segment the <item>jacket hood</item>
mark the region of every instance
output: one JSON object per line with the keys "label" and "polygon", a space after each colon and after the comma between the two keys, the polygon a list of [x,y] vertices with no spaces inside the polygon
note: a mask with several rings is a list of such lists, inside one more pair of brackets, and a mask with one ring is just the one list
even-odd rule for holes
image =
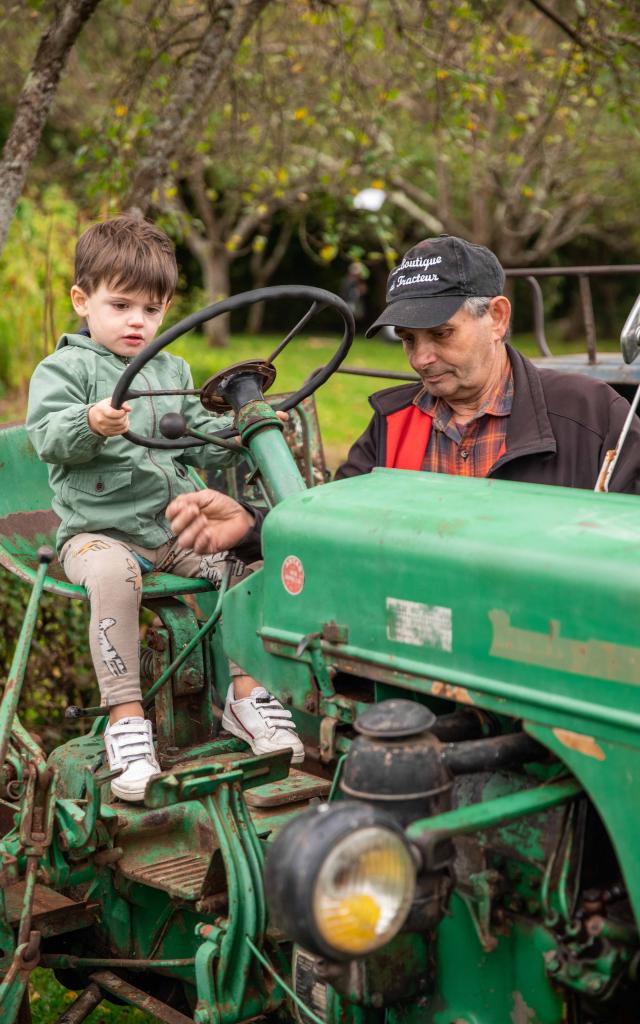
{"label": "jacket hood", "polygon": [[56,347],[56,351],[60,350],[66,347],[75,347],[87,349],[99,355],[106,356],[112,356],[119,359],[120,357],[92,339],[88,335],[82,334],[69,333],[63,334],[57,343]]}

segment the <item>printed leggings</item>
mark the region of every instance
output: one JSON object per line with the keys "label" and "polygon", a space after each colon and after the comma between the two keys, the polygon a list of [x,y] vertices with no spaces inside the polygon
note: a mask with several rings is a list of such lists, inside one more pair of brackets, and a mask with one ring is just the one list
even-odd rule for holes
{"label": "printed leggings", "polygon": [[[228,554],[200,555],[191,550],[180,549],[175,540],[155,549],[144,548],[130,542],[126,543],[101,534],[83,533],[73,537],[61,548],[60,561],[69,580],[86,588],[91,606],[89,637],[91,654],[100,690],[102,705],[110,707],[123,703],[141,701],[139,649],[139,614],[142,584],[142,571],[133,551],[159,570],[187,578],[205,578],[219,588]],[[248,571],[242,563],[237,563],[237,574],[241,579]],[[231,663],[231,676],[241,675],[241,670]]]}

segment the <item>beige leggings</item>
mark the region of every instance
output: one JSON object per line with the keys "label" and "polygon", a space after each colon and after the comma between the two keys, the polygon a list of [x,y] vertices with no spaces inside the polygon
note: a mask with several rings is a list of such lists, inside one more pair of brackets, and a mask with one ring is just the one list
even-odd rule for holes
{"label": "beige leggings", "polygon": [[[213,555],[200,555],[190,550],[180,550],[175,539],[156,549],[147,549],[130,542],[126,543],[101,534],[84,533],[75,536],[65,543],[60,554],[60,561],[69,580],[86,588],[91,608],[89,637],[91,654],[100,690],[102,705],[108,707],[141,700],[139,649],[139,612],[141,600],[142,570],[132,552],[139,554],[157,569],[187,578],[205,578],[219,588],[228,555],[226,551]],[[237,563],[237,573],[241,578],[247,571],[243,563]],[[240,674],[242,670],[231,664],[231,676]]]}

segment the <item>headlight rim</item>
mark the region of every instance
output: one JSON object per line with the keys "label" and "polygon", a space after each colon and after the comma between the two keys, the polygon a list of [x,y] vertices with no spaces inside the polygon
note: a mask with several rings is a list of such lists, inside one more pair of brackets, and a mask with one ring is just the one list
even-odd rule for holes
{"label": "headlight rim", "polygon": [[[355,958],[366,957],[386,945],[398,932],[405,922],[414,899],[416,886],[415,865],[410,849],[402,834],[395,829],[388,828],[386,824],[377,823],[362,826],[341,837],[327,853],[320,865],[314,881],[310,899],[313,924],[321,942],[341,955]],[[383,842],[388,842],[390,837],[403,862],[402,866],[406,873],[404,877],[404,893],[396,911],[391,918],[394,927],[386,926],[384,939],[376,938],[359,950],[350,950],[335,946],[327,936],[319,916],[321,899],[329,901],[329,893],[319,894],[319,888],[324,878],[330,871],[332,861],[336,861],[344,852],[341,848],[362,838],[364,833],[370,833],[371,843],[363,847],[358,853],[359,857],[363,857],[381,847]],[[363,888],[362,895],[368,895]],[[379,836],[377,845],[374,839]],[[328,883],[329,879],[325,877],[324,881]]]}
{"label": "headlight rim", "polygon": [[345,800],[332,804],[325,804],[307,811],[285,827],[275,841],[268,855],[265,867],[265,886],[272,922],[293,942],[312,953],[333,961],[347,961],[367,956],[388,943],[402,928],[410,911],[411,903],[395,931],[381,944],[362,954],[342,951],[327,943],[318,928],[313,913],[313,900],[317,879],[329,853],[338,842],[359,830],[370,827],[385,829],[399,839],[414,867],[414,884],[417,871],[411,846],[401,826],[389,815],[372,805],[356,801]]}

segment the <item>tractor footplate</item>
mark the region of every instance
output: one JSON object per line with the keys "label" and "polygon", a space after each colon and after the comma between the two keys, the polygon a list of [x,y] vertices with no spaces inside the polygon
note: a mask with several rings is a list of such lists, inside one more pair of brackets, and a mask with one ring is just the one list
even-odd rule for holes
{"label": "tractor footplate", "polygon": [[122,873],[131,880],[154,888],[161,889],[174,898],[189,900],[197,900],[200,896],[210,862],[210,856],[186,854],[163,858],[152,863],[142,864],[138,861],[127,865]]}
{"label": "tractor footplate", "polygon": [[245,800],[250,808],[268,808],[307,801],[317,797],[326,799],[331,787],[331,782],[307,773],[302,770],[291,768],[287,779],[257,787],[245,793]]}
{"label": "tractor footplate", "polygon": [[[47,938],[93,925],[96,920],[96,905],[85,901],[75,901],[41,884],[36,884],[34,889],[32,927],[40,932],[43,938]],[[21,881],[7,887],[4,891],[7,917],[10,924],[16,925],[20,922],[25,890],[25,882]]]}

